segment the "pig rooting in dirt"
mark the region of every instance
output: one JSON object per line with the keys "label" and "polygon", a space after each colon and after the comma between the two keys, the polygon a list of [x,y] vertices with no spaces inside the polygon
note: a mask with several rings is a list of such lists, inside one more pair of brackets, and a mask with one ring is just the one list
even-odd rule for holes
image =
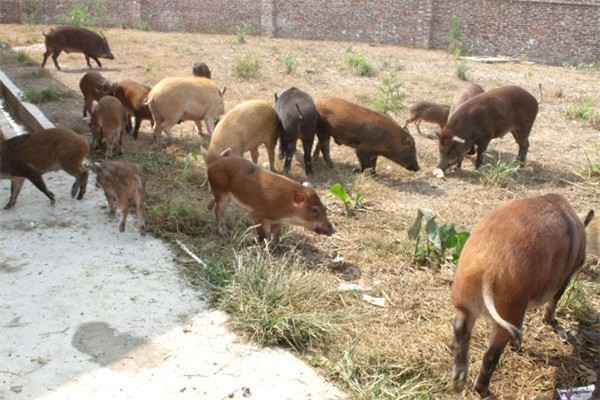
{"label": "pig rooting in dirt", "polygon": [[69,26],[57,26],[44,33],[45,39],[46,51],[43,57],[42,67],[46,65],[47,58],[51,55],[56,68],[60,70],[57,60],[62,51],[69,53],[83,53],[85,57],[88,67],[92,68],[90,62],[90,58],[94,59],[100,69],[102,66],[98,58],[115,59],[111,52],[106,38],[90,30],[84,28]]}
{"label": "pig rooting in dirt", "polygon": [[86,139],[68,128],[52,128],[14,137],[6,140],[0,135],[0,179],[11,179],[11,197],[4,209],[9,209],[14,206],[25,179],[29,180],[50,199],[51,204],[55,204],[55,195],[48,190],[42,176],[45,172],[62,170],[76,178],[71,191],[73,198],[77,193],[77,199],[82,199],[86,191],[88,176],[88,171],[83,166],[83,162],[89,151],[89,145]]}
{"label": "pig rooting in dirt", "polygon": [[275,244],[279,243],[280,229],[281,224],[289,224],[302,226],[319,234],[331,235],[336,231],[327,217],[325,208],[316,192],[311,188],[278,174],[266,170],[243,158],[235,156],[225,156],[213,163],[207,170],[209,184],[213,196],[208,205],[209,209],[215,208],[218,232],[222,236],[226,236],[225,211],[228,205],[232,201],[244,210],[250,211],[253,220],[257,227],[258,238],[262,241],[266,239]]}
{"label": "pig rooting in dirt", "polygon": [[145,226],[144,202],[146,193],[145,190],[145,176],[137,165],[131,162],[111,161],[106,161],[97,169],[97,181],[96,186],[103,189],[109,205],[109,213],[114,216],[115,212],[114,202],[117,201],[121,207],[122,213],[122,218],[119,227],[120,233],[125,231],[128,209],[130,201],[135,202],[138,224],[141,235],[145,235],[146,224]]}
{"label": "pig rooting in dirt", "polygon": [[127,117],[125,109],[120,101],[115,96],[104,96],[97,104],[92,113],[91,126],[93,141],[92,148],[100,148],[102,138],[106,143],[106,148],[105,159],[111,158],[115,147],[117,154],[122,154],[122,138],[126,131]]}

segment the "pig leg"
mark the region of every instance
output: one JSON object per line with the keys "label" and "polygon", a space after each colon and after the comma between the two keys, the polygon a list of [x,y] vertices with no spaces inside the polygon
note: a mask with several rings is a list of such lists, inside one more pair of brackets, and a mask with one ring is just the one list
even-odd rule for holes
{"label": "pig leg", "polygon": [[304,153],[305,172],[307,176],[312,174],[313,173],[312,162],[312,157],[311,153],[312,151],[312,147],[314,139],[303,139],[302,142]]}
{"label": "pig leg", "polygon": [[422,120],[421,119],[417,119],[415,123],[415,125],[417,129],[418,133],[422,135],[422,132],[420,130],[420,124]]}
{"label": "pig leg", "polygon": [[47,49],[43,56],[43,61],[41,65],[42,68],[45,67],[46,62],[48,57],[52,54],[52,50],[47,48]]}
{"label": "pig leg", "polygon": [[333,164],[331,160],[330,153],[330,136],[319,136],[318,141],[313,157],[318,157],[318,153],[320,149],[326,164],[329,168],[333,168]]}
{"label": "pig leg", "polygon": [[478,143],[477,148],[477,154],[475,164],[475,169],[478,169],[482,164],[483,159],[483,155],[487,149],[488,143],[489,145],[489,140],[485,140],[480,143]]}
{"label": "pig leg", "polygon": [[256,225],[257,236],[258,240],[261,244],[266,240],[268,241],[269,232],[270,230],[270,226],[268,226],[266,222],[265,222],[260,219],[254,218],[254,225]]}
{"label": "pig leg", "polygon": [[258,148],[255,148],[250,150],[251,158],[254,163],[257,164],[258,162],[259,153]]}
{"label": "pig leg", "polygon": [[137,189],[135,197],[136,207],[136,211],[139,229],[142,236],[146,235],[145,234],[146,228],[144,212],[144,191],[141,189]]}
{"label": "pig leg", "polygon": [[[24,163],[19,165],[19,171],[29,180],[41,191],[49,198],[52,205],[56,204],[55,203],[55,198],[53,193],[48,190],[40,172],[27,164]],[[15,183],[15,179],[19,180],[24,178],[18,177],[20,178],[13,178],[11,185],[11,196],[12,206],[16,201],[16,199],[21,189],[23,183],[16,182],[15,190],[13,193],[13,186]]]}
{"label": "pig leg", "polygon": [[483,398],[487,397],[490,393],[489,388],[491,377],[504,350],[504,349],[512,337],[507,330],[494,322],[489,344],[483,358],[482,364],[475,383],[474,390]]}
{"label": "pig leg", "polygon": [[119,226],[119,230],[120,232],[124,232],[125,230],[126,222],[128,211],[128,206],[129,204],[127,196],[120,196],[119,201],[121,207],[122,213],[122,218]]}
{"label": "pig leg", "polygon": [[296,142],[295,140],[291,140],[285,143],[284,142],[285,154],[285,160],[284,164],[283,173],[284,176],[288,174],[291,167],[292,160],[296,150]]}
{"label": "pig leg", "polygon": [[8,209],[12,208],[15,204],[23,184],[25,180],[25,178],[24,178],[18,177],[20,178],[12,178],[11,183],[11,195],[9,201],[4,208],[4,209]]}
{"label": "pig leg", "polygon": [[528,127],[516,129],[511,132],[513,136],[517,142],[519,147],[518,157],[517,159],[524,165],[526,160],[526,156],[528,151],[529,145],[528,136],[532,126],[528,126]]}
{"label": "pig leg", "polygon": [[114,203],[115,199],[114,196],[105,189],[104,192],[106,198],[109,206],[109,215],[115,215],[116,211],[115,210]]}
{"label": "pig leg", "polygon": [[226,237],[225,211],[230,201],[229,195],[224,195],[217,198],[215,195],[215,212],[217,223],[217,228],[218,234],[222,237]]}
{"label": "pig leg", "polygon": [[544,313],[542,321],[545,323],[553,326],[557,324],[555,316],[556,307],[560,299],[566,290],[571,278],[571,274],[565,281],[561,287],[554,295],[546,304],[544,308]]}
{"label": "pig leg", "polygon": [[[198,130],[198,134],[202,136],[204,136],[203,132],[202,123],[201,125],[201,120],[195,120],[194,122]],[[206,122],[207,128],[208,130],[208,119]],[[209,137],[210,135],[210,129],[209,131]]]}
{"label": "pig leg", "polygon": [[273,140],[266,143],[268,159],[269,161],[270,170],[274,172],[275,172],[275,148],[277,144],[277,140]]}
{"label": "pig leg", "polygon": [[52,57],[55,66],[59,71],[60,69],[60,68],[58,64],[57,59],[59,55],[61,52],[61,50],[58,50],[53,52]]}
{"label": "pig leg", "polygon": [[363,172],[368,169],[369,169],[372,174],[376,173],[375,172],[376,164],[377,160],[377,156],[372,155],[370,152],[360,147],[356,151],[357,156],[359,160],[361,166],[360,170],[354,170],[354,172]]}
{"label": "pig leg", "polygon": [[467,311],[457,310],[453,326],[454,330],[454,363],[452,373],[452,387],[455,392],[460,393],[464,388],[468,374],[469,358],[469,350],[472,330],[475,322],[475,319],[473,315]]}
{"label": "pig leg", "polygon": [[71,190],[71,196],[74,197],[79,189],[79,193],[76,199],[81,200],[86,191],[88,177],[89,173],[86,169],[80,166],[74,173],[69,172],[64,170],[76,178]]}
{"label": "pig leg", "polygon": [[[132,135],[135,140],[137,140],[138,134],[140,128],[141,122],[141,118],[140,118],[137,116],[135,116],[135,124],[133,128]],[[129,123],[131,127],[131,120]]]}
{"label": "pig leg", "polygon": [[281,225],[279,224],[275,224],[271,225],[271,237],[272,235],[271,243],[275,244],[275,245],[279,243],[280,241],[280,231]]}

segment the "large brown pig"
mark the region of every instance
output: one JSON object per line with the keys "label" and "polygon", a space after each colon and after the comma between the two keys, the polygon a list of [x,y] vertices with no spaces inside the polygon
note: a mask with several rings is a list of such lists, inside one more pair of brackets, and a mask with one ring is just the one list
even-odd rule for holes
{"label": "large brown pig", "polygon": [[444,127],[447,122],[450,108],[449,106],[442,104],[435,103],[427,101],[422,101],[412,105],[409,111],[411,116],[406,121],[404,127],[406,128],[408,124],[414,122],[419,134],[423,134],[420,130],[420,124],[422,121],[436,123],[439,125],[440,129]]}
{"label": "large brown pig", "polygon": [[219,235],[226,236],[226,229],[224,216],[227,206],[231,200],[240,207],[250,212],[254,223],[258,225],[257,229],[259,240],[269,239],[273,243],[278,243],[281,224],[288,224],[299,225],[321,234],[331,235],[336,231],[327,218],[326,209],[314,189],[305,186],[288,178],[266,170],[243,158],[235,156],[226,156],[214,162],[207,170],[209,184],[213,197],[209,203],[209,210],[216,204],[215,211]]}
{"label": "large brown pig", "polygon": [[314,156],[318,155],[320,149],[328,166],[333,166],[330,156],[329,138],[333,137],[335,142],[340,145],[347,145],[355,149],[361,166],[360,171],[370,170],[375,173],[377,157],[382,156],[391,160],[412,171],[419,171],[414,139],[405,128],[400,127],[392,118],[340,98],[330,97],[322,100],[317,103],[318,118],[317,133],[319,140]]}
{"label": "large brown pig", "polygon": [[99,148],[103,137],[106,143],[106,149],[105,158],[112,157],[114,148],[116,147],[117,154],[122,154],[122,138],[126,131],[127,116],[125,109],[120,101],[115,96],[104,96],[97,104],[92,113],[91,126],[93,141],[92,148]]}
{"label": "large brown pig", "polygon": [[510,131],[517,142],[519,146],[518,160],[524,164],[529,146],[529,135],[536,117],[538,109],[538,102],[530,93],[518,86],[506,86],[487,91],[469,99],[460,106],[452,116],[440,133],[438,170],[443,171],[455,164],[460,168],[463,158],[473,146],[477,147],[476,169],[481,166],[483,155],[492,139],[501,137]]}
{"label": "large brown pig", "polygon": [[172,126],[182,121],[193,120],[198,128],[200,134],[202,134],[201,120],[205,119],[209,136],[212,136],[215,125],[215,119],[224,113],[224,105],[223,98],[226,88],[219,90],[216,84],[211,79],[200,77],[171,77],[162,80],[152,88],[147,97],[146,105],[148,104],[153,115],[155,123],[154,130],[154,137],[159,143],[162,130],[166,132],[170,141],[173,139]]}
{"label": "large brown pig", "polygon": [[4,209],[9,209],[14,206],[25,179],[29,180],[50,199],[51,204],[55,204],[55,195],[48,190],[41,175],[50,171],[62,170],[76,178],[71,191],[73,198],[77,193],[77,199],[82,199],[86,191],[88,176],[88,172],[83,166],[83,161],[89,151],[89,145],[86,139],[68,128],[52,128],[14,137],[6,140],[0,135],[0,178],[5,179],[11,179],[11,197]]}
{"label": "large brown pig", "polygon": [[42,34],[45,36],[46,51],[43,57],[42,67],[46,65],[47,58],[51,55],[56,68],[60,70],[57,59],[62,51],[69,53],[73,52],[84,53],[88,67],[92,67],[90,63],[90,58],[94,59],[100,69],[102,66],[98,58],[115,59],[111,52],[106,38],[94,32],[84,28],[69,26],[57,26]]}
{"label": "large brown pig", "polygon": [[271,172],[274,171],[275,148],[278,140],[280,123],[277,114],[274,109],[266,100],[251,100],[238,105],[226,114],[216,127],[208,151],[203,156],[207,167],[220,158],[223,151],[229,148],[231,155],[243,157],[244,152],[250,151],[253,162],[258,163],[258,146],[264,143],[267,149]]}
{"label": "large brown pig", "polygon": [[79,86],[84,98],[83,117],[85,118],[87,114],[92,115],[92,107],[94,101],[98,101],[103,97],[107,95],[113,95],[115,91],[115,84],[111,84],[111,82],[99,73],[94,71],[90,72],[87,72],[80,80]]}
{"label": "large brown pig", "polygon": [[505,347],[510,340],[517,349],[521,346],[523,318],[528,308],[545,305],[543,322],[555,324],[555,309],[571,278],[584,262],[586,250],[586,227],[593,217],[593,211],[589,212],[582,222],[565,198],[557,194],[548,194],[541,196],[513,201],[490,212],[478,223],[464,247],[459,262],[452,290],[452,302],[456,310],[454,325],[454,367],[452,373],[453,388],[459,392],[463,390],[468,374],[468,354],[472,329],[478,316],[482,314],[491,317],[492,331],[488,347],[475,383],[475,390],[483,397],[488,396],[491,377]]}
{"label": "large brown pig", "polygon": [[128,123],[131,127],[131,116],[135,116],[135,125],[132,132],[134,139],[137,139],[138,134],[142,119],[143,120],[148,120],[154,125],[154,120],[152,114],[148,105],[143,103],[151,89],[151,87],[135,80],[127,79],[117,83],[114,92],[114,96],[118,98],[124,106],[128,115]]}
{"label": "large brown pig", "polygon": [[119,227],[120,233],[125,231],[126,222],[130,200],[135,201],[139,230],[141,235],[145,235],[145,217],[144,213],[145,187],[145,176],[137,165],[130,162],[110,161],[106,161],[97,169],[97,181],[96,186],[103,189],[109,205],[109,213],[114,216],[115,212],[114,202],[117,201],[121,207],[122,213],[122,218]]}

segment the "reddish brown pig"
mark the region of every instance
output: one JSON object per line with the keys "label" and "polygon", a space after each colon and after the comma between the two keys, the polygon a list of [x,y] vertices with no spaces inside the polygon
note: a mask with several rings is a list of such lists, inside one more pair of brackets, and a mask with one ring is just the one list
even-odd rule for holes
{"label": "reddish brown pig", "polygon": [[530,93],[518,86],[506,86],[487,91],[469,99],[460,106],[452,116],[440,133],[438,169],[444,171],[451,166],[456,164],[460,168],[463,158],[472,146],[477,146],[476,170],[481,166],[483,155],[489,143],[492,139],[501,137],[510,131],[517,142],[519,146],[518,160],[525,163],[529,145],[529,135],[536,117],[538,109],[538,102]]}
{"label": "reddish brown pig", "polygon": [[46,65],[47,58],[51,55],[56,68],[60,70],[57,59],[62,51],[69,53],[74,52],[84,54],[88,67],[92,67],[90,63],[90,58],[94,59],[100,69],[102,66],[98,58],[115,59],[111,52],[106,38],[94,32],[84,28],[69,26],[57,26],[42,34],[45,36],[46,51],[43,57],[42,67]]}
{"label": "reddish brown pig", "polygon": [[137,165],[130,162],[110,161],[106,161],[97,169],[97,181],[96,186],[103,189],[109,205],[109,213],[114,216],[115,212],[114,202],[117,201],[121,207],[122,213],[122,218],[119,227],[120,232],[124,233],[130,200],[135,202],[139,230],[141,235],[145,235],[145,217],[144,213],[145,187],[145,176]]}
{"label": "reddish brown pig", "polygon": [[227,207],[231,200],[242,208],[250,212],[254,223],[258,225],[257,229],[259,240],[270,239],[270,242],[277,243],[279,239],[281,224],[288,224],[299,225],[314,231],[319,234],[331,235],[336,231],[326,216],[326,209],[314,189],[307,187],[288,178],[266,170],[243,158],[235,156],[227,156],[216,161],[207,169],[208,179],[213,196],[209,204],[209,210],[216,204],[215,211],[219,235],[226,236],[226,229],[224,216]]}
{"label": "reddish brown pig", "polygon": [[94,101],[98,101],[103,97],[107,95],[113,95],[115,91],[115,84],[110,84],[112,83],[98,72],[87,72],[81,79],[79,85],[81,91],[84,98],[83,117],[85,118],[87,114],[92,115],[92,107]]}
{"label": "reddish brown pig", "polygon": [[314,156],[316,157],[320,149],[328,166],[333,166],[330,156],[329,138],[332,137],[338,145],[347,145],[355,149],[360,163],[360,172],[370,169],[374,173],[378,156],[385,157],[412,171],[419,171],[414,139],[405,128],[400,127],[392,118],[339,98],[329,97],[318,102],[316,106],[318,115],[317,133],[319,140]]}
{"label": "reddish brown pig", "polygon": [[244,152],[250,151],[253,162],[258,163],[258,146],[264,143],[266,147],[271,171],[274,171],[275,149],[279,135],[280,126],[277,114],[273,107],[265,100],[251,100],[238,105],[226,114],[216,127],[207,152],[202,152],[207,167],[221,157],[221,153],[229,147],[231,155],[243,157]]}
{"label": "reddish brown pig", "polygon": [[125,109],[120,101],[115,96],[106,96],[101,99],[93,110],[91,122],[91,128],[93,140],[92,147],[99,148],[103,137],[106,143],[106,149],[105,158],[112,157],[114,148],[116,148],[117,154],[122,154],[121,148],[123,135],[125,135],[127,118]]}
{"label": "reddish brown pig", "polygon": [[479,84],[468,82],[460,88],[453,98],[450,108],[448,119],[455,113],[459,106],[463,104],[464,102],[477,95],[484,92],[484,90]]}
{"label": "reddish brown pig", "polygon": [[144,120],[149,120],[152,125],[155,123],[150,109],[148,105],[144,103],[147,96],[151,89],[151,87],[135,80],[127,79],[117,83],[114,93],[114,96],[118,98],[124,106],[127,112],[129,126],[131,126],[131,116],[135,117],[135,125],[132,132],[134,139],[137,139],[138,134],[141,123]]}
{"label": "reddish brown pig", "polygon": [[77,193],[77,199],[82,199],[86,191],[88,176],[88,172],[83,166],[83,161],[89,151],[89,145],[86,139],[68,128],[52,128],[14,137],[6,140],[0,135],[0,178],[5,179],[11,179],[11,197],[4,209],[9,209],[14,206],[25,179],[29,180],[50,199],[51,204],[55,204],[55,195],[48,190],[41,175],[50,171],[62,170],[76,178],[71,191],[73,198]]}
{"label": "reddish brown pig", "polygon": [[425,101],[421,101],[410,107],[410,117],[405,123],[404,127],[407,127],[408,124],[414,122],[419,134],[422,134],[419,126],[422,121],[436,123],[439,125],[440,129],[444,127],[447,122],[450,107],[446,105]]}
{"label": "reddish brown pig", "polygon": [[453,388],[458,392],[463,390],[468,374],[468,354],[472,329],[478,316],[482,314],[490,317],[492,325],[490,341],[473,389],[483,397],[488,396],[491,377],[505,347],[510,340],[517,349],[521,344],[523,319],[527,309],[545,304],[543,322],[555,324],[555,309],[571,278],[584,262],[586,250],[586,227],[594,216],[591,210],[582,222],[565,198],[557,194],[548,194],[543,196],[513,201],[489,212],[477,225],[466,243],[461,255],[452,289],[452,302],[456,310],[454,325],[454,367],[452,373]]}
{"label": "reddish brown pig", "polygon": [[154,130],[154,137],[159,143],[162,130],[166,132],[170,141],[173,139],[172,126],[182,121],[193,120],[198,128],[200,134],[202,134],[201,120],[205,119],[209,136],[212,136],[215,125],[215,119],[224,113],[224,105],[223,98],[226,88],[219,90],[217,86],[212,80],[201,77],[173,77],[163,79],[151,89],[147,97],[146,105],[148,104],[153,115],[155,123]]}

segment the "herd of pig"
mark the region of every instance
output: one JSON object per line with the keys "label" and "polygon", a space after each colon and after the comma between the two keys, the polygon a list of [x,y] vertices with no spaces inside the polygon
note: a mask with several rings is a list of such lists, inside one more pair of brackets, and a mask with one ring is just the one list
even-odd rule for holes
{"label": "herd of pig", "polygon": [[[278,140],[280,157],[285,157],[283,175],[288,175],[298,139],[303,143],[305,174],[312,174],[312,158],[322,154],[327,165],[332,168],[329,140],[355,148],[361,171],[375,171],[377,156],[383,156],[412,171],[419,170],[414,140],[405,126],[414,121],[418,131],[420,121],[436,122],[440,125],[438,175],[454,165],[459,169],[466,154],[476,154],[475,168],[479,167],[490,140],[511,132],[519,146],[518,159],[524,164],[529,145],[528,137],[538,112],[538,101],[521,87],[509,86],[485,91],[478,85],[469,82],[455,95],[451,107],[422,101],[411,108],[411,116],[403,127],[389,117],[339,98],[331,97],[315,103],[309,94],[293,87],[276,96],[274,107],[264,100],[251,100],[235,106],[217,125],[215,119],[224,113],[223,93],[211,79],[209,67],[199,62],[193,69],[193,76],[165,78],[152,88],[133,80],[112,83],[97,72],[88,72],[81,79],[80,86],[84,99],[83,116],[89,116],[94,148],[106,143],[105,163],[97,168],[97,185],[103,188],[112,214],[115,200],[120,203],[123,215],[119,230],[124,231],[129,200],[135,200],[140,231],[144,232],[144,176],[134,163],[107,160],[121,151],[122,138],[128,130],[136,139],[141,120],[150,120],[154,126],[154,139],[159,142],[163,130],[172,141],[172,125],[192,119],[202,134],[201,120],[205,120],[210,140],[209,148],[203,154],[212,197],[208,208],[214,207],[219,235],[226,235],[224,212],[230,200],[251,213],[260,239],[278,242],[281,224],[297,224],[321,234],[331,235],[336,231],[326,217],[326,209],[313,189],[274,172],[275,150]],[[474,389],[483,397],[488,396],[491,376],[506,345],[520,346],[523,318],[528,307],[546,304],[543,320],[555,325],[555,307],[572,276],[584,263],[587,250],[599,254],[598,225],[586,229],[593,217],[593,210],[580,218],[562,195],[547,195],[513,201],[489,212],[478,224],[464,247],[453,286],[452,301],[456,310],[452,383],[455,391],[462,391],[467,378],[469,344],[474,323],[479,315],[487,315],[492,321],[492,334]],[[10,199],[5,208],[13,208],[24,180],[28,179],[54,203],[54,195],[46,187],[41,174],[51,170],[62,169],[76,178],[71,194],[80,200],[85,193],[89,175],[82,162],[90,150],[88,140],[67,128],[55,128],[0,141],[0,168],[2,178],[12,178]],[[91,31],[69,27],[57,27],[44,34],[47,48],[42,67],[50,54],[58,70],[57,58],[61,51],[84,52],[88,66],[90,57],[101,67],[98,57],[113,58],[106,39]],[[266,145],[271,172],[256,165],[260,144]],[[311,157],[315,134],[319,142]],[[249,150],[253,163],[242,157]]]}

